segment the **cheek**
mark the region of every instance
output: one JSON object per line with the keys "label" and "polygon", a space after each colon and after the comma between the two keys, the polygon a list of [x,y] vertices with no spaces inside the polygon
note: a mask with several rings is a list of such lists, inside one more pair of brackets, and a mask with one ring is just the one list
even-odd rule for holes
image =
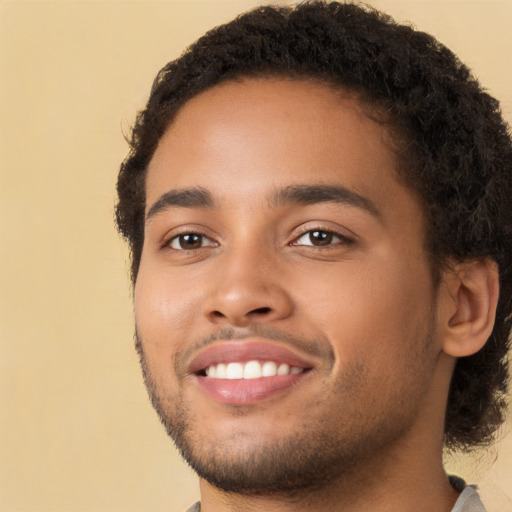
{"label": "cheek", "polygon": [[142,260],[135,288],[134,302],[136,326],[149,362],[158,365],[162,361],[169,361],[185,342],[195,324],[193,317],[198,308],[199,291],[197,286],[191,286],[189,282],[184,283],[177,279],[173,279],[165,269],[154,268],[158,265],[146,263]]}
{"label": "cheek", "polygon": [[314,290],[305,296],[304,311],[308,311],[318,326],[331,342],[340,365],[373,360],[381,366],[387,362],[392,362],[415,342],[421,343],[417,336],[426,335],[430,326],[431,314],[431,291],[430,278],[423,265],[408,265],[401,261],[393,261],[388,258],[385,264],[370,265],[354,261],[329,270],[329,279],[321,279],[317,276],[316,283],[323,284],[312,288],[311,283],[302,282],[304,289]]}

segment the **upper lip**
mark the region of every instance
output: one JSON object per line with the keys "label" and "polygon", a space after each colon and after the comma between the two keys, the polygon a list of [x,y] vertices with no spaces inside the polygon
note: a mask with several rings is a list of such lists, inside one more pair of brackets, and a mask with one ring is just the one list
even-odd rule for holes
{"label": "upper lip", "polygon": [[253,360],[266,361],[273,361],[277,363],[284,363],[294,367],[305,368],[312,368],[314,365],[309,356],[297,353],[293,348],[265,340],[253,339],[244,339],[242,340],[220,341],[215,342],[199,352],[191,361],[188,369],[190,373],[197,373],[213,365],[232,362],[245,362]]}

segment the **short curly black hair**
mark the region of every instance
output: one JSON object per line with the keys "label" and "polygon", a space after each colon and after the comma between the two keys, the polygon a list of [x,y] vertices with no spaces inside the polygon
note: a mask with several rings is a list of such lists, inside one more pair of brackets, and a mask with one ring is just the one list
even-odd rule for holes
{"label": "short curly black hair", "polygon": [[320,81],[358,93],[363,102],[384,114],[390,130],[399,135],[396,151],[400,164],[399,174],[406,184],[421,196],[428,225],[427,246],[435,270],[448,261],[490,258],[499,264],[500,295],[494,329],[484,348],[475,354],[457,361],[449,394],[445,427],[445,445],[452,449],[466,449],[489,443],[505,417],[508,376],[508,353],[512,321],[512,143],[509,130],[500,113],[499,103],[485,92],[470,72],[453,53],[429,35],[394,22],[390,17],[371,8],[348,3],[309,1],[294,7],[260,7],[210,31],[191,46],[180,58],[167,64],[156,76],[146,108],[138,114],[130,139],[131,150],[121,167],[117,184],[118,198],[116,216],[118,228],[130,245],[132,257],[132,280],[136,281],[144,238],[145,182],[146,170],[159,141],[181,106],[198,93],[223,81],[244,77],[265,77],[282,76]]}

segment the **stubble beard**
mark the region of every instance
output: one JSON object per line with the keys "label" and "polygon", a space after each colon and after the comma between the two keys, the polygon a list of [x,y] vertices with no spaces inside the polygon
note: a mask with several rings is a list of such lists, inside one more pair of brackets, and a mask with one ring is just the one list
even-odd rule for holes
{"label": "stubble beard", "polygon": [[[288,436],[276,432],[273,438],[257,444],[242,431],[230,433],[225,440],[213,443],[205,440],[201,433],[201,428],[180,391],[171,397],[161,390],[153,377],[144,352],[142,339],[136,334],[136,347],[139,355],[145,383],[152,403],[164,427],[185,460],[198,475],[222,491],[242,495],[286,496],[291,499],[326,488],[342,481],[362,480],[374,461],[382,460],[387,450],[402,438],[414,421],[416,411],[411,408],[411,404],[420,401],[425,392],[414,382],[425,361],[425,350],[431,345],[433,329],[429,329],[420,348],[416,347],[416,354],[411,362],[413,368],[401,383],[398,396],[388,397],[390,409],[381,409],[373,415],[366,410],[353,410],[351,415],[341,411],[331,411],[324,417],[312,417],[305,413],[300,421],[297,417],[297,430]],[[325,399],[331,401],[338,399],[342,410],[345,404],[358,404],[361,399],[361,389],[365,390],[366,372],[362,366],[346,367],[338,379],[337,385]],[[244,408],[238,408],[238,413],[243,416]]]}

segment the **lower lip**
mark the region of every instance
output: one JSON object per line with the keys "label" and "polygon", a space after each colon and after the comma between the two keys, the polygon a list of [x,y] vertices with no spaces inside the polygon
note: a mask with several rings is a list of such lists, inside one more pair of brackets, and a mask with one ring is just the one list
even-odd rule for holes
{"label": "lower lip", "polygon": [[271,377],[265,377],[254,379],[235,379],[235,380],[211,378],[203,376],[197,376],[197,382],[201,390],[216,402],[233,405],[249,405],[272,397],[295,386],[309,372],[305,371],[300,373]]}

